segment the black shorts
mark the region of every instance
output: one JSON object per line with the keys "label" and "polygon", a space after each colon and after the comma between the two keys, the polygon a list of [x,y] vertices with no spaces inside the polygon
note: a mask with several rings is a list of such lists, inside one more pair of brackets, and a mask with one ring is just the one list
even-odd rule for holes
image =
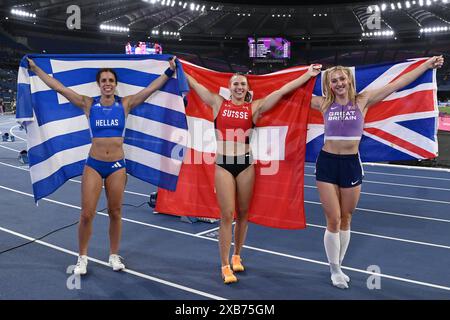
{"label": "black shorts", "polygon": [[242,155],[236,156],[227,156],[220,154],[216,154],[216,164],[231,173],[235,179],[242,171],[243,171],[253,164],[253,159],[251,153],[247,153]]}
{"label": "black shorts", "polygon": [[364,173],[359,154],[341,155],[329,153],[321,150],[317,159],[315,172],[317,181],[326,182],[337,185],[342,188],[349,188],[361,185]]}

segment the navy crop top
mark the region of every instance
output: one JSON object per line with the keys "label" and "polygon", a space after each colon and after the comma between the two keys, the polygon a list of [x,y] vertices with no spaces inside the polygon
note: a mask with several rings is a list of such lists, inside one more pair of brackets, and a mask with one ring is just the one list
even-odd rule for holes
{"label": "navy crop top", "polygon": [[90,109],[89,118],[91,134],[92,138],[109,137],[123,137],[124,133],[125,125],[125,113],[124,108],[122,104],[121,99],[116,97],[115,102],[110,106],[102,106],[100,102],[100,98],[94,99],[93,103]]}

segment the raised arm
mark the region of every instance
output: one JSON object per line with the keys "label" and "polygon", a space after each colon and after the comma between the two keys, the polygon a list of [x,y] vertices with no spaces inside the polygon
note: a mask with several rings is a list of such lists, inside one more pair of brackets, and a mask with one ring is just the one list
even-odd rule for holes
{"label": "raised arm", "polygon": [[254,101],[253,104],[255,105],[254,110],[254,117],[258,117],[262,113],[269,110],[276,105],[279,100],[285,95],[296,89],[304,84],[311,78],[316,76],[320,73],[322,65],[310,65],[307,72],[301,76],[289,82],[279,89],[274,91],[268,95],[264,98]]}
{"label": "raised arm", "polygon": [[35,63],[31,58],[27,58],[29,64],[29,68],[49,87],[62,95],[72,103],[76,106],[81,108],[86,113],[92,103],[92,98],[77,93],[71,89],[66,87],[60,82],[54,78],[50,76],[39,67]]}
{"label": "raised arm", "polygon": [[310,102],[311,108],[321,111],[323,110],[321,108],[324,101],[324,97],[322,96],[313,96],[311,99],[311,104]]}
{"label": "raised arm", "polygon": [[219,95],[211,92],[194,78],[188,74],[186,73],[187,78],[189,86],[197,93],[204,103],[211,107],[213,109],[214,113],[214,114],[218,113],[221,105],[224,99]]}
{"label": "raised arm", "polygon": [[365,108],[369,107],[381,101],[388,96],[394,92],[406,86],[411,83],[429,69],[442,67],[445,59],[441,56],[436,56],[429,59],[418,67],[411,71],[403,75],[393,82],[386,85],[381,88],[373,90],[368,91],[362,94],[366,101]]}
{"label": "raised arm", "polygon": [[127,96],[122,99],[123,106],[127,109],[127,113],[128,112],[135,107],[141,104],[151,95],[156,91],[163,87],[166,82],[171,78],[176,69],[176,63],[175,65],[176,56],[174,56],[169,62],[170,65],[168,69],[156,79],[149,84],[148,86],[137,93],[133,95]]}

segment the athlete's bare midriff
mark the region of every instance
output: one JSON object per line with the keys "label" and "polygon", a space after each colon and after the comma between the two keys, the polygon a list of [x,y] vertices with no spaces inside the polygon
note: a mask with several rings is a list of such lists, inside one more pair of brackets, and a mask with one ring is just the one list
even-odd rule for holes
{"label": "athlete's bare midriff", "polygon": [[122,137],[110,137],[106,138],[92,138],[92,145],[90,150],[89,155],[97,160],[109,162],[116,161],[124,158],[123,144],[124,138]]}
{"label": "athlete's bare midriff", "polygon": [[358,140],[326,140],[324,145],[322,149],[327,152],[329,153],[345,155],[343,154],[357,154],[359,149],[359,145],[360,141]]}

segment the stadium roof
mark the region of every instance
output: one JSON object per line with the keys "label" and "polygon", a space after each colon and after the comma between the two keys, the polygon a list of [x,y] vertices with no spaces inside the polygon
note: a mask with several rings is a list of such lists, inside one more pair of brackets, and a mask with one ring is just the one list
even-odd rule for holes
{"label": "stadium roof", "polygon": [[[243,0],[245,4],[241,1],[229,0],[224,2],[214,1],[142,0],[109,0],[105,1],[89,0],[51,0],[43,1],[5,0],[0,7],[2,24],[14,24],[19,28],[45,29],[51,33],[67,34],[75,32],[89,34],[101,32],[117,35],[145,36],[155,38],[211,39],[244,38],[251,36],[284,36],[293,39],[349,39],[390,37],[415,38],[425,35],[425,31],[450,34],[450,0],[382,1],[376,2],[324,1],[274,1],[272,4],[254,0]],[[80,7],[81,29],[68,30],[67,19],[75,12],[67,9],[74,4]],[[378,5],[372,11],[368,8],[369,4]],[[20,15],[12,14],[12,10],[23,13]],[[100,30],[100,25],[106,26]]]}

